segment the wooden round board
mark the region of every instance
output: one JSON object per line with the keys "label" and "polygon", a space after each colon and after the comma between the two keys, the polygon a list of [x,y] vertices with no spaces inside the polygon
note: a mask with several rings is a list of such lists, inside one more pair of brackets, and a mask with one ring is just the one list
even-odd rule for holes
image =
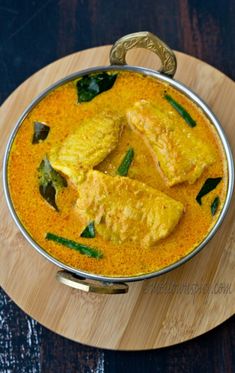
{"label": "wooden round board", "polygon": [[[0,261],[0,283],[9,296],[28,314],[45,326],[55,332],[73,340],[96,347],[120,350],[137,350],[152,349],[171,345],[182,342],[202,334],[218,325],[234,314],[235,299],[234,286],[235,255],[233,250],[235,238],[235,204],[234,200],[222,226],[207,247],[189,262],[175,270],[158,278],[130,284],[128,294],[120,295],[102,295],[82,293],[57,282],[55,277],[58,268],[46,260],[29,245],[15,226],[7,208],[1,185],[0,233],[1,240]],[[34,97],[51,84],[69,74],[91,66],[108,65],[110,46],[104,46],[73,54],[55,62],[36,73],[21,85],[2,105],[0,119],[1,143],[1,158],[3,158],[6,141],[19,116]],[[212,67],[196,59],[181,53],[177,53],[178,67],[175,78],[190,87],[206,101],[222,123],[234,152],[235,150],[234,122],[235,112],[235,84],[227,77]],[[143,50],[137,49],[128,55],[132,64],[155,68],[157,63],[156,56]]]}

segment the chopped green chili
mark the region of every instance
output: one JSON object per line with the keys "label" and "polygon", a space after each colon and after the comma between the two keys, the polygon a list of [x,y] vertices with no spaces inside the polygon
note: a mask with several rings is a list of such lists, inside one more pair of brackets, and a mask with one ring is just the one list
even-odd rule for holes
{"label": "chopped green chili", "polygon": [[166,94],[165,93],[164,97],[174,108],[182,117],[190,127],[194,127],[196,126],[196,122],[191,116],[184,108],[183,106],[173,99],[170,95]]}
{"label": "chopped green chili", "polygon": [[127,176],[129,168],[133,160],[134,156],[134,150],[133,148],[129,148],[124,157],[117,171],[118,175],[123,176]]}
{"label": "chopped green chili", "polygon": [[96,234],[95,235],[95,230],[94,221],[90,223],[89,223],[82,233],[81,232],[81,237],[90,238],[94,238]]}
{"label": "chopped green chili", "polygon": [[103,255],[98,249],[70,240],[66,238],[61,237],[49,232],[46,235],[46,239],[49,240],[50,240],[65,246],[71,249],[73,249],[80,252],[83,255],[87,255],[87,256],[99,259],[103,257]]}
{"label": "chopped green chili", "polygon": [[213,217],[216,213],[217,212],[220,201],[219,197],[217,195],[213,201],[211,205],[211,213]]}

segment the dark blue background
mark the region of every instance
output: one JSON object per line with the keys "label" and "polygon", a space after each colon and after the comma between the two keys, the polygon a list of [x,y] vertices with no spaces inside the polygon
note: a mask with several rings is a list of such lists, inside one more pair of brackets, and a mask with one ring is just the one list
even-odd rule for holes
{"label": "dark blue background", "polygon": [[[149,30],[156,34],[174,49],[190,54],[203,60],[219,69],[231,78],[235,78],[235,30],[234,26],[235,4],[234,0],[157,0],[49,0],[45,1],[9,0],[0,0],[0,104],[22,82],[32,74],[44,66],[55,60],[73,52],[99,45],[111,44],[122,35],[141,30]],[[177,346],[154,351],[138,352],[123,352],[105,351],[84,346],[65,339],[49,331],[24,314],[1,289],[0,296],[0,373],[41,373],[106,372],[196,372],[235,373],[235,338],[234,318],[201,337]]]}

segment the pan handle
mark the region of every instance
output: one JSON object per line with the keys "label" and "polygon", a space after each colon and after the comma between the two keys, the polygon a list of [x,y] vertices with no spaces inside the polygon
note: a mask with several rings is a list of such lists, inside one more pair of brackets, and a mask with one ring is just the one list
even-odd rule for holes
{"label": "pan handle", "polygon": [[128,51],[133,48],[144,48],[149,50],[157,54],[161,61],[162,66],[159,72],[170,77],[174,76],[177,66],[176,57],[174,53],[165,43],[152,33],[145,31],[141,31],[143,32],[139,32],[126,35],[115,42],[111,49],[110,54],[110,65],[126,65],[127,63],[125,58]]}
{"label": "pan handle", "polygon": [[125,283],[117,283],[103,282],[95,280],[85,279],[74,274],[73,273],[62,270],[57,272],[56,277],[59,282],[66,285],[79,290],[87,292],[90,292],[102,294],[123,294],[128,292],[128,285]]}

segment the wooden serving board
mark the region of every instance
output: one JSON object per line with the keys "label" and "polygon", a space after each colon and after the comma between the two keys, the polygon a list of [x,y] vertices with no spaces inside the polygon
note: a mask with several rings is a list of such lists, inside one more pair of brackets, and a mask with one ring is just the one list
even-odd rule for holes
{"label": "wooden serving board", "polygon": [[[129,293],[122,295],[100,295],[83,293],[58,283],[55,278],[57,267],[46,260],[29,245],[15,226],[7,208],[1,185],[0,236],[1,240],[0,255],[0,283],[9,296],[28,314],[48,328],[59,334],[76,341],[97,347],[120,350],[137,350],[152,349],[176,344],[197,336],[215,327],[234,314],[235,304],[234,279],[235,261],[234,249],[235,235],[235,203],[234,199],[224,222],[214,238],[197,256],[176,270],[155,279],[130,284]],[[1,107],[0,121],[1,141],[0,157],[3,158],[6,141],[19,116],[34,97],[54,82],[71,73],[88,67],[110,64],[108,59],[110,46],[103,46],[70,55],[49,65],[32,76],[13,92]],[[235,111],[235,87],[233,82],[219,71],[201,61],[181,53],[177,53],[178,67],[175,78],[189,86],[207,102],[222,123],[234,153],[235,149],[234,123]],[[148,52],[136,49],[127,56],[132,64],[156,68],[156,57]]]}

